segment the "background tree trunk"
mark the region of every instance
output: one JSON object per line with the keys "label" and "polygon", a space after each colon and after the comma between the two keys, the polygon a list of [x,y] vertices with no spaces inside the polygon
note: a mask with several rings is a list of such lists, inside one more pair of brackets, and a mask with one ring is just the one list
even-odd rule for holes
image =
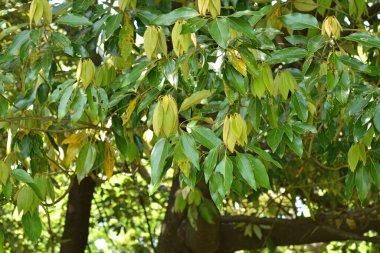
{"label": "background tree trunk", "polygon": [[69,193],[69,199],[68,199],[64,230],[61,243],[60,253],[83,253],[85,250],[87,244],[89,231],[89,222],[91,211],[91,204],[95,188],[95,183],[91,177],[86,177],[79,185],[76,176],[72,179],[74,180],[73,185]]}

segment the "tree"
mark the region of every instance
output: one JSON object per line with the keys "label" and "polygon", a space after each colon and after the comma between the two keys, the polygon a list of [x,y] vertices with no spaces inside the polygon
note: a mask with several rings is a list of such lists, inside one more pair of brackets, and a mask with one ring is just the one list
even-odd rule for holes
{"label": "tree", "polygon": [[[380,127],[379,78],[380,73],[379,2],[372,0],[329,1],[324,0],[264,1],[235,1],[203,0],[193,1],[79,0],[50,2],[46,0],[19,1],[10,0],[1,2],[0,103],[0,179],[3,222],[0,231],[0,250],[31,251],[34,247],[63,252],[84,252],[97,234],[119,252],[228,252],[317,243],[322,247],[341,240],[340,248],[367,242],[367,246],[378,250],[380,226],[380,206],[378,198],[380,186]],[[109,233],[124,234],[127,230],[132,241],[116,242]],[[16,243],[20,224],[28,241]],[[65,205],[66,215],[54,215]],[[10,215],[16,208],[18,215]],[[309,245],[297,250],[308,250]]]}

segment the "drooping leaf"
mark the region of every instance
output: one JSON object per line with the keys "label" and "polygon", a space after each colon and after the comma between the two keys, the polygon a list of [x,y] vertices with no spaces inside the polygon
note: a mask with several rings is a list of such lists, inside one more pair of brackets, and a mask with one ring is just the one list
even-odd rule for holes
{"label": "drooping leaf", "polygon": [[205,99],[211,95],[213,91],[209,90],[203,90],[194,93],[189,97],[184,100],[180,107],[179,112],[186,110],[191,107],[199,103],[204,99]]}
{"label": "drooping leaf", "polygon": [[256,190],[256,182],[255,178],[253,165],[255,165],[250,162],[252,162],[253,156],[248,154],[243,154],[237,153],[236,159],[237,167],[238,170],[241,176],[248,184],[250,186],[255,190]]}
{"label": "drooping leaf", "polygon": [[40,237],[40,236],[42,232],[42,225],[37,209],[35,212],[31,213],[25,213],[22,217],[22,222],[23,228],[27,237],[34,243],[36,243]]}
{"label": "drooping leaf", "polygon": [[208,24],[208,30],[211,36],[219,46],[225,49],[227,48],[229,38],[230,38],[229,28],[227,20],[224,18],[217,18]]}
{"label": "drooping leaf", "polygon": [[212,149],[221,145],[222,143],[222,141],[216,135],[213,131],[208,128],[207,128],[200,126],[196,126],[191,128],[192,130],[192,134],[197,142],[209,149]]}
{"label": "drooping leaf", "polygon": [[90,172],[94,165],[96,157],[96,149],[91,143],[87,142],[81,149],[78,155],[78,157],[76,163],[76,169],[78,182],[80,183],[87,175]]}
{"label": "drooping leaf", "polygon": [[168,26],[174,24],[177,20],[181,19],[184,20],[188,19],[193,18],[199,15],[199,13],[194,9],[187,7],[182,7],[174,10],[166,14],[159,15],[158,17],[153,20],[152,19],[152,24],[159,25]]}
{"label": "drooping leaf", "polygon": [[223,175],[224,181],[224,192],[229,192],[230,190],[233,179],[233,164],[229,157],[226,154],[223,159],[220,161],[215,170],[215,171],[221,173],[219,174]]}
{"label": "drooping leaf", "polygon": [[282,139],[284,133],[284,129],[282,128],[276,128],[268,132],[267,137],[267,142],[270,148],[271,148],[274,153],[282,140]]}
{"label": "drooping leaf", "polygon": [[265,188],[270,189],[270,184],[268,175],[265,167],[263,163],[259,159],[252,156],[247,156],[248,158],[251,162],[251,166],[253,167],[255,179],[257,183],[257,185]]}
{"label": "drooping leaf", "polygon": [[55,21],[58,24],[66,25],[69,26],[76,27],[84,25],[91,25],[92,23],[91,21],[86,18],[86,17],[74,14],[67,14],[63,16],[62,16]]}
{"label": "drooping leaf", "polygon": [[292,14],[288,14],[280,17],[280,19],[284,25],[284,26],[293,30],[301,30],[309,28],[318,28],[318,20],[313,16],[309,14],[293,13]]}
{"label": "drooping leaf", "polygon": [[208,154],[204,161],[203,166],[204,174],[206,183],[208,182],[216,166],[218,157],[218,147],[214,147],[216,148],[211,149]]}
{"label": "drooping leaf", "polygon": [[164,171],[164,168],[165,162],[169,154],[169,143],[167,139],[163,138],[162,138],[157,141],[152,150],[151,157],[150,162],[151,160],[151,164],[152,170],[151,177],[153,188],[150,192],[154,192],[160,184],[160,180]]}
{"label": "drooping leaf", "polygon": [[197,149],[196,144],[193,138],[190,134],[186,133],[183,133],[180,138],[184,151],[185,154],[191,162],[195,168],[200,169],[199,162],[199,154]]}
{"label": "drooping leaf", "polygon": [[371,181],[370,174],[368,168],[366,168],[362,166],[361,166],[356,170],[355,177],[355,183],[359,198],[362,203],[367,197],[371,187]]}

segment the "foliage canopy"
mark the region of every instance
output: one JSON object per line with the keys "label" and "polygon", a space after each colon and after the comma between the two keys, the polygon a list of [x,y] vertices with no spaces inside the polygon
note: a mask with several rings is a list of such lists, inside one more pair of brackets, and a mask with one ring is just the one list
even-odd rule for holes
{"label": "foliage canopy", "polygon": [[[105,188],[106,197],[118,199],[118,192],[132,182],[141,189],[122,194],[139,202],[138,192],[145,194],[142,202],[154,202],[166,206],[168,178],[179,178],[180,187],[176,193],[174,210],[187,213],[187,220],[196,228],[200,218],[213,225],[220,215],[255,215],[259,217],[293,218],[304,215],[314,218],[323,213],[339,215],[344,211],[377,207],[380,184],[380,73],[379,2],[358,0],[231,1],[209,0],[187,1],[147,1],[126,0],[110,1],[76,0],[52,4],[47,0],[19,1],[9,0],[1,3],[0,62],[0,167],[1,201],[8,211],[17,207],[26,237],[34,243],[39,240],[50,208],[61,204],[74,182],[80,182],[89,176],[99,184],[114,183]],[[267,227],[250,224],[245,227],[245,235],[260,237]],[[339,220],[354,230],[357,225],[349,218]],[[3,227],[0,233],[0,245],[9,230]],[[114,210],[115,217],[124,215]],[[155,217],[163,219],[163,211]]]}

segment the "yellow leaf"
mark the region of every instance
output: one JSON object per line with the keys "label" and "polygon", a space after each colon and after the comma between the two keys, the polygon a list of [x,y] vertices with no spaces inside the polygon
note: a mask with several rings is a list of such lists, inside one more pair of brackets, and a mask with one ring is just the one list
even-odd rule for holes
{"label": "yellow leaf", "polygon": [[72,134],[68,137],[62,141],[62,145],[67,144],[73,144],[78,145],[83,143],[86,137],[86,134],[82,132],[83,133]]}
{"label": "yellow leaf", "polygon": [[202,15],[206,15],[209,5],[209,1],[211,0],[199,0],[197,1],[198,9],[199,13]]}
{"label": "yellow leaf", "polygon": [[118,4],[121,11],[124,11],[126,8],[129,1],[130,0],[118,0]]}
{"label": "yellow leaf", "polygon": [[158,45],[159,38],[159,34],[157,28],[153,26],[149,26],[146,30],[143,37],[144,39],[144,48],[148,59],[151,59],[155,54],[156,49]]}
{"label": "yellow leaf", "polygon": [[136,107],[137,103],[139,99],[139,97],[136,97],[130,101],[127,107],[126,111],[124,115],[123,121],[123,125],[127,124],[129,122],[130,118]]}
{"label": "yellow leaf", "polygon": [[296,0],[294,3],[294,7],[300,11],[308,12],[313,10],[317,8],[317,4],[312,0]]}
{"label": "yellow leaf", "polygon": [[201,100],[202,100],[208,97],[212,94],[212,91],[210,90],[203,90],[194,93],[189,97],[184,100],[179,110],[180,112],[186,110],[192,106],[193,106],[201,102]]}
{"label": "yellow leaf", "polygon": [[210,0],[209,9],[210,12],[212,17],[215,19],[219,14],[220,16],[221,8],[221,0]]}
{"label": "yellow leaf", "polygon": [[242,59],[240,59],[240,56],[236,50],[228,50],[227,57],[229,61],[232,65],[238,72],[244,76],[247,76],[247,69],[246,65]]}
{"label": "yellow leaf", "polygon": [[162,104],[161,105],[160,101],[159,101],[156,106],[153,115],[153,130],[156,136],[160,136],[159,135],[161,131],[162,125],[164,117],[164,112]]}
{"label": "yellow leaf", "polygon": [[33,0],[30,7],[30,28],[32,25],[33,20],[35,24],[36,25],[37,25],[42,17],[43,13],[43,6],[41,5],[39,0]]}
{"label": "yellow leaf", "polygon": [[108,179],[113,175],[113,170],[115,163],[115,153],[113,147],[109,143],[105,143],[105,155],[104,168],[105,174]]}
{"label": "yellow leaf", "polygon": [[87,89],[87,88],[92,81],[94,80],[95,76],[96,69],[94,64],[91,59],[82,59],[82,64],[80,74],[80,78],[82,82],[84,88]]}
{"label": "yellow leaf", "polygon": [[158,29],[159,36],[158,45],[162,53],[167,57],[167,46],[166,39],[164,31],[160,26]]}
{"label": "yellow leaf", "polygon": [[48,0],[42,0],[43,10],[43,16],[44,18],[46,23],[49,24],[52,22],[52,10],[51,6],[48,2]]}

